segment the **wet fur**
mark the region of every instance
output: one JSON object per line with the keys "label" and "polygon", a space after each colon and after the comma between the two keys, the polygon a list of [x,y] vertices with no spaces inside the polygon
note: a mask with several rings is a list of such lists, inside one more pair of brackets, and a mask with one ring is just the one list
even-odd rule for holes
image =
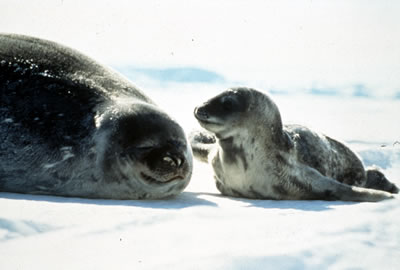
{"label": "wet fur", "polygon": [[[229,196],[259,199],[309,199],[359,201],[377,201],[393,197],[389,192],[398,193],[397,187],[386,179],[377,169],[365,171],[361,160],[345,145],[329,137],[314,132],[304,127],[296,125],[282,125],[280,114],[276,104],[266,95],[253,89],[243,88],[234,88],[206,102],[195,110],[195,115],[199,122],[207,131],[197,132],[190,137],[194,154],[198,159],[209,162],[213,166],[217,187],[221,193]],[[234,103],[245,103],[245,109]],[[224,103],[226,99],[233,99],[228,105]],[[224,112],[223,107],[229,108]],[[205,139],[211,137],[215,140]]]}

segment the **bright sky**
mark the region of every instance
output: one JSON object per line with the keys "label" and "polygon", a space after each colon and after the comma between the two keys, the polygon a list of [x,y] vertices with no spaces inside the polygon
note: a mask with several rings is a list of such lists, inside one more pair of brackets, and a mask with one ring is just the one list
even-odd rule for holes
{"label": "bright sky", "polygon": [[0,0],[0,31],[22,33],[52,39],[76,48],[103,62],[111,64],[125,62],[138,66],[154,67],[173,66],[197,66],[220,72],[231,80],[244,81],[264,81],[273,86],[308,86],[316,84],[340,86],[350,83],[364,83],[372,87],[400,90],[400,1],[327,0],[321,1],[232,1],[205,0],[199,1],[138,1],[98,0],[94,1],[50,0],[39,1],[27,0]]}

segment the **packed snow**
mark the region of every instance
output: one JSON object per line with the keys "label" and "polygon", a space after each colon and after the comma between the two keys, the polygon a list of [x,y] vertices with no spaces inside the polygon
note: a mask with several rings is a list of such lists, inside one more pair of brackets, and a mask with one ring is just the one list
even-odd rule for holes
{"label": "packed snow", "polygon": [[[400,265],[400,198],[376,203],[362,203],[315,201],[280,201],[240,199],[221,196],[215,186],[210,166],[195,161],[194,173],[190,184],[181,195],[167,200],[145,201],[96,200],[0,193],[0,269],[219,269],[397,269]],[[367,166],[376,165],[381,167],[389,179],[400,185],[400,146],[395,139],[400,133],[396,125],[400,102],[396,100],[349,97],[344,98],[302,94],[294,95],[279,94],[271,95],[277,102],[285,122],[306,124],[344,141],[359,154]],[[192,114],[194,106],[225,89],[226,85],[214,84],[185,84],[173,83],[156,87],[147,93],[180,122],[188,132],[199,127]]]}

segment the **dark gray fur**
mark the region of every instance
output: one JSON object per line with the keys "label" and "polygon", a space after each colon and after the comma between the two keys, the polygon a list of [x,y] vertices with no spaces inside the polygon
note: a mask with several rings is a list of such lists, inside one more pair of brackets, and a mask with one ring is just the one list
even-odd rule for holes
{"label": "dark gray fur", "polygon": [[190,148],[182,128],[164,112],[149,98],[126,79],[77,51],[53,42],[26,36],[7,34],[0,34],[0,191],[95,198],[130,199],[151,199],[168,197],[180,193],[188,183],[192,172],[192,157]]}

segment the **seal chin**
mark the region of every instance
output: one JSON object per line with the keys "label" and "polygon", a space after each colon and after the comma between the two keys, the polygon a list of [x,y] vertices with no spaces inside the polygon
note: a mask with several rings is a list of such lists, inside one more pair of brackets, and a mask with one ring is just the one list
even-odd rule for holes
{"label": "seal chin", "polygon": [[169,183],[176,181],[180,181],[185,179],[185,177],[181,175],[177,175],[172,177],[165,180],[161,180],[155,177],[153,177],[143,172],[141,172],[140,175],[142,180],[147,183],[150,184],[154,184],[161,185]]}
{"label": "seal chin", "polygon": [[180,175],[176,175],[178,176],[173,177],[168,180],[167,181],[167,182],[171,182],[177,180],[184,180],[184,177]]}

